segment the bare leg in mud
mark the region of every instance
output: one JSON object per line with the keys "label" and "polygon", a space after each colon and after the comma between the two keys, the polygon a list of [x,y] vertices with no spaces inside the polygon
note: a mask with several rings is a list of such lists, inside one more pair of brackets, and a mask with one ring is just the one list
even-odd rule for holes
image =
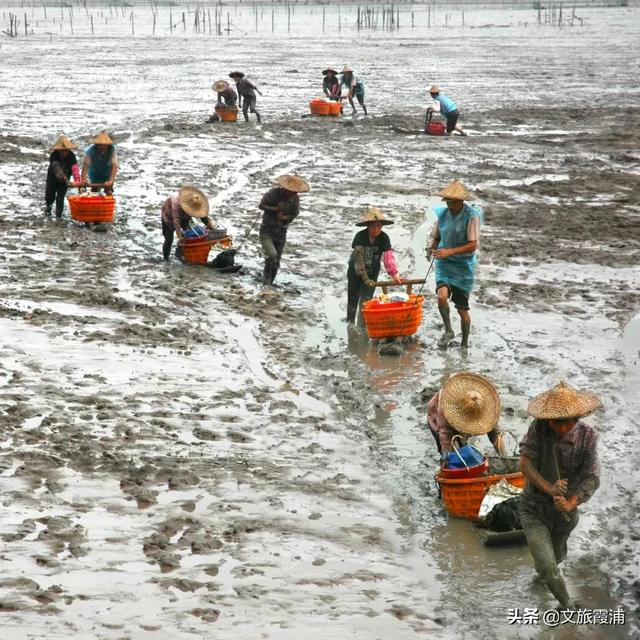
{"label": "bare leg in mud", "polygon": [[469,311],[462,309],[457,309],[460,316],[462,339],[460,344],[461,348],[468,348],[468,340],[470,331],[471,321]]}
{"label": "bare leg in mud", "polygon": [[450,309],[448,301],[449,291],[448,287],[444,286],[437,289],[438,304],[438,308],[443,321],[445,331],[439,340],[438,345],[445,348],[454,337],[454,332],[452,328],[450,317]]}

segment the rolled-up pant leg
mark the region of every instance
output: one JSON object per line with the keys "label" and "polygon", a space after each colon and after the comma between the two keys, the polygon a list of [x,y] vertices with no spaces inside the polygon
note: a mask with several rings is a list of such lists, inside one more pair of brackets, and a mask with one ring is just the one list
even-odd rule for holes
{"label": "rolled-up pant leg", "polygon": [[361,278],[355,274],[355,271],[352,264],[349,264],[347,275],[347,322],[355,322],[356,315],[360,296],[361,289],[364,285]]}
{"label": "rolled-up pant leg", "polygon": [[264,284],[272,284],[275,278],[280,265],[280,260],[286,241],[286,235],[272,235],[264,232],[260,234],[260,240],[265,259],[263,275],[263,280]]}
{"label": "rolled-up pant leg", "polygon": [[552,593],[563,607],[571,607],[571,602],[564,579],[559,570],[558,565],[566,556],[567,541],[571,530],[552,533],[551,529],[546,524],[529,512],[521,507],[520,514],[522,524],[536,571]]}

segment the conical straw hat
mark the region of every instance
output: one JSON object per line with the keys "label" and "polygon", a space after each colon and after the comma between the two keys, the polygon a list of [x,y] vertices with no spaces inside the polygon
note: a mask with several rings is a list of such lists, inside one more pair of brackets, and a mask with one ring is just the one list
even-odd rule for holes
{"label": "conical straw hat", "polygon": [[234,71],[229,74],[229,77],[233,78],[240,77],[238,78],[242,78],[246,75],[242,72],[236,71]]}
{"label": "conical straw hat", "polygon": [[445,188],[441,190],[438,194],[445,200],[449,199],[452,200],[459,200],[463,201],[469,199],[470,195],[468,191],[464,185],[458,180],[454,180]]}
{"label": "conical straw hat", "polygon": [[357,226],[365,226],[372,222],[379,222],[383,225],[389,225],[394,224],[394,222],[385,218],[384,213],[379,209],[375,207],[370,207],[364,212],[360,221],[354,224]]}
{"label": "conical straw hat", "polygon": [[206,195],[200,190],[191,186],[184,186],[179,190],[178,201],[180,206],[186,214],[193,217],[202,218],[208,215],[209,209],[209,204]]}
{"label": "conical straw hat", "polygon": [[283,175],[276,178],[276,183],[280,186],[289,191],[299,193],[310,192],[310,185],[302,178],[296,175]]}
{"label": "conical straw hat", "polygon": [[92,143],[99,145],[112,145],[115,143],[108,134],[104,131],[103,131],[93,138]]}
{"label": "conical straw hat", "polygon": [[496,389],[490,381],[481,375],[467,372],[460,372],[452,375],[444,385],[440,394],[439,407],[446,420],[456,430],[467,435],[477,435],[489,433],[497,424],[500,416],[501,406],[500,398]]}
{"label": "conical straw hat", "polygon": [[562,420],[582,417],[594,412],[602,403],[597,396],[591,393],[579,391],[562,381],[551,389],[533,398],[528,404],[527,412],[535,418],[542,419]]}
{"label": "conical straw hat", "polygon": [[429,90],[429,93],[439,93],[439,87],[436,85],[432,85]]}
{"label": "conical straw hat", "polygon": [[352,70],[348,65],[344,65],[343,69],[342,69],[341,73],[348,73],[352,72]]}
{"label": "conical straw hat", "polygon": [[227,81],[223,80],[219,80],[215,82],[214,82],[212,87],[214,91],[218,92],[222,92],[228,89],[229,88],[229,84]]}
{"label": "conical straw hat", "polygon": [[77,145],[74,144],[70,139],[65,136],[60,136],[56,142],[51,148],[52,151],[59,150],[68,150],[77,149]]}

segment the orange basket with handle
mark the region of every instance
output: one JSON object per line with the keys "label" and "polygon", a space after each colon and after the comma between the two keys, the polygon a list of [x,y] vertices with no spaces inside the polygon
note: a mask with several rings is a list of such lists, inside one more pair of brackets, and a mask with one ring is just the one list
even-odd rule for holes
{"label": "orange basket with handle", "polygon": [[195,264],[207,264],[210,250],[215,246],[226,250],[232,246],[232,240],[230,236],[226,236],[218,239],[212,239],[206,236],[205,237],[183,238],[181,247],[182,249],[182,255],[185,262]]}
{"label": "orange basket with handle", "polygon": [[215,111],[220,117],[221,121],[228,122],[233,122],[237,121],[238,113],[238,107],[216,107]]}
{"label": "orange basket with handle", "polygon": [[115,205],[115,198],[109,195],[81,194],[67,196],[70,209],[71,218],[76,221],[92,223],[107,222],[112,222],[114,217]]}
{"label": "orange basket with handle", "polygon": [[525,482],[525,476],[520,472],[505,474],[496,474],[484,476],[460,479],[446,478],[440,472],[435,476],[445,508],[450,515],[471,520],[477,520],[482,501],[488,489],[502,479],[519,488],[524,488]]}

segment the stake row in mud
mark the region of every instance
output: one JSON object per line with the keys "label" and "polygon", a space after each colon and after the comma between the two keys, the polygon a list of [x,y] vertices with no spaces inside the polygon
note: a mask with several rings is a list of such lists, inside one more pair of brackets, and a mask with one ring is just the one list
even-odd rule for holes
{"label": "stake row in mud", "polygon": [[[3,33],[11,38],[44,35],[58,35],[71,36],[104,35],[108,31],[140,37],[161,37],[165,35],[192,33],[215,36],[248,35],[249,30],[257,33],[266,31],[296,33],[301,16],[296,17],[296,5],[289,3],[267,6],[255,2],[251,5],[221,3],[178,6],[151,2],[147,5],[107,5],[93,4],[94,10],[86,3],[80,5],[66,2],[55,7],[40,3],[27,3],[23,1],[22,8],[29,7],[23,18],[12,12],[2,14]],[[465,27],[465,9],[454,12],[452,6],[431,4],[403,6],[399,4],[364,6],[346,3],[304,7],[311,14],[304,17],[305,25],[316,24],[321,32],[348,29],[358,31],[367,29],[398,30],[401,26],[413,28],[442,28]],[[538,1],[534,6],[539,24],[566,26],[583,25],[583,19],[576,15],[576,4],[571,13],[560,4],[544,6]]]}

